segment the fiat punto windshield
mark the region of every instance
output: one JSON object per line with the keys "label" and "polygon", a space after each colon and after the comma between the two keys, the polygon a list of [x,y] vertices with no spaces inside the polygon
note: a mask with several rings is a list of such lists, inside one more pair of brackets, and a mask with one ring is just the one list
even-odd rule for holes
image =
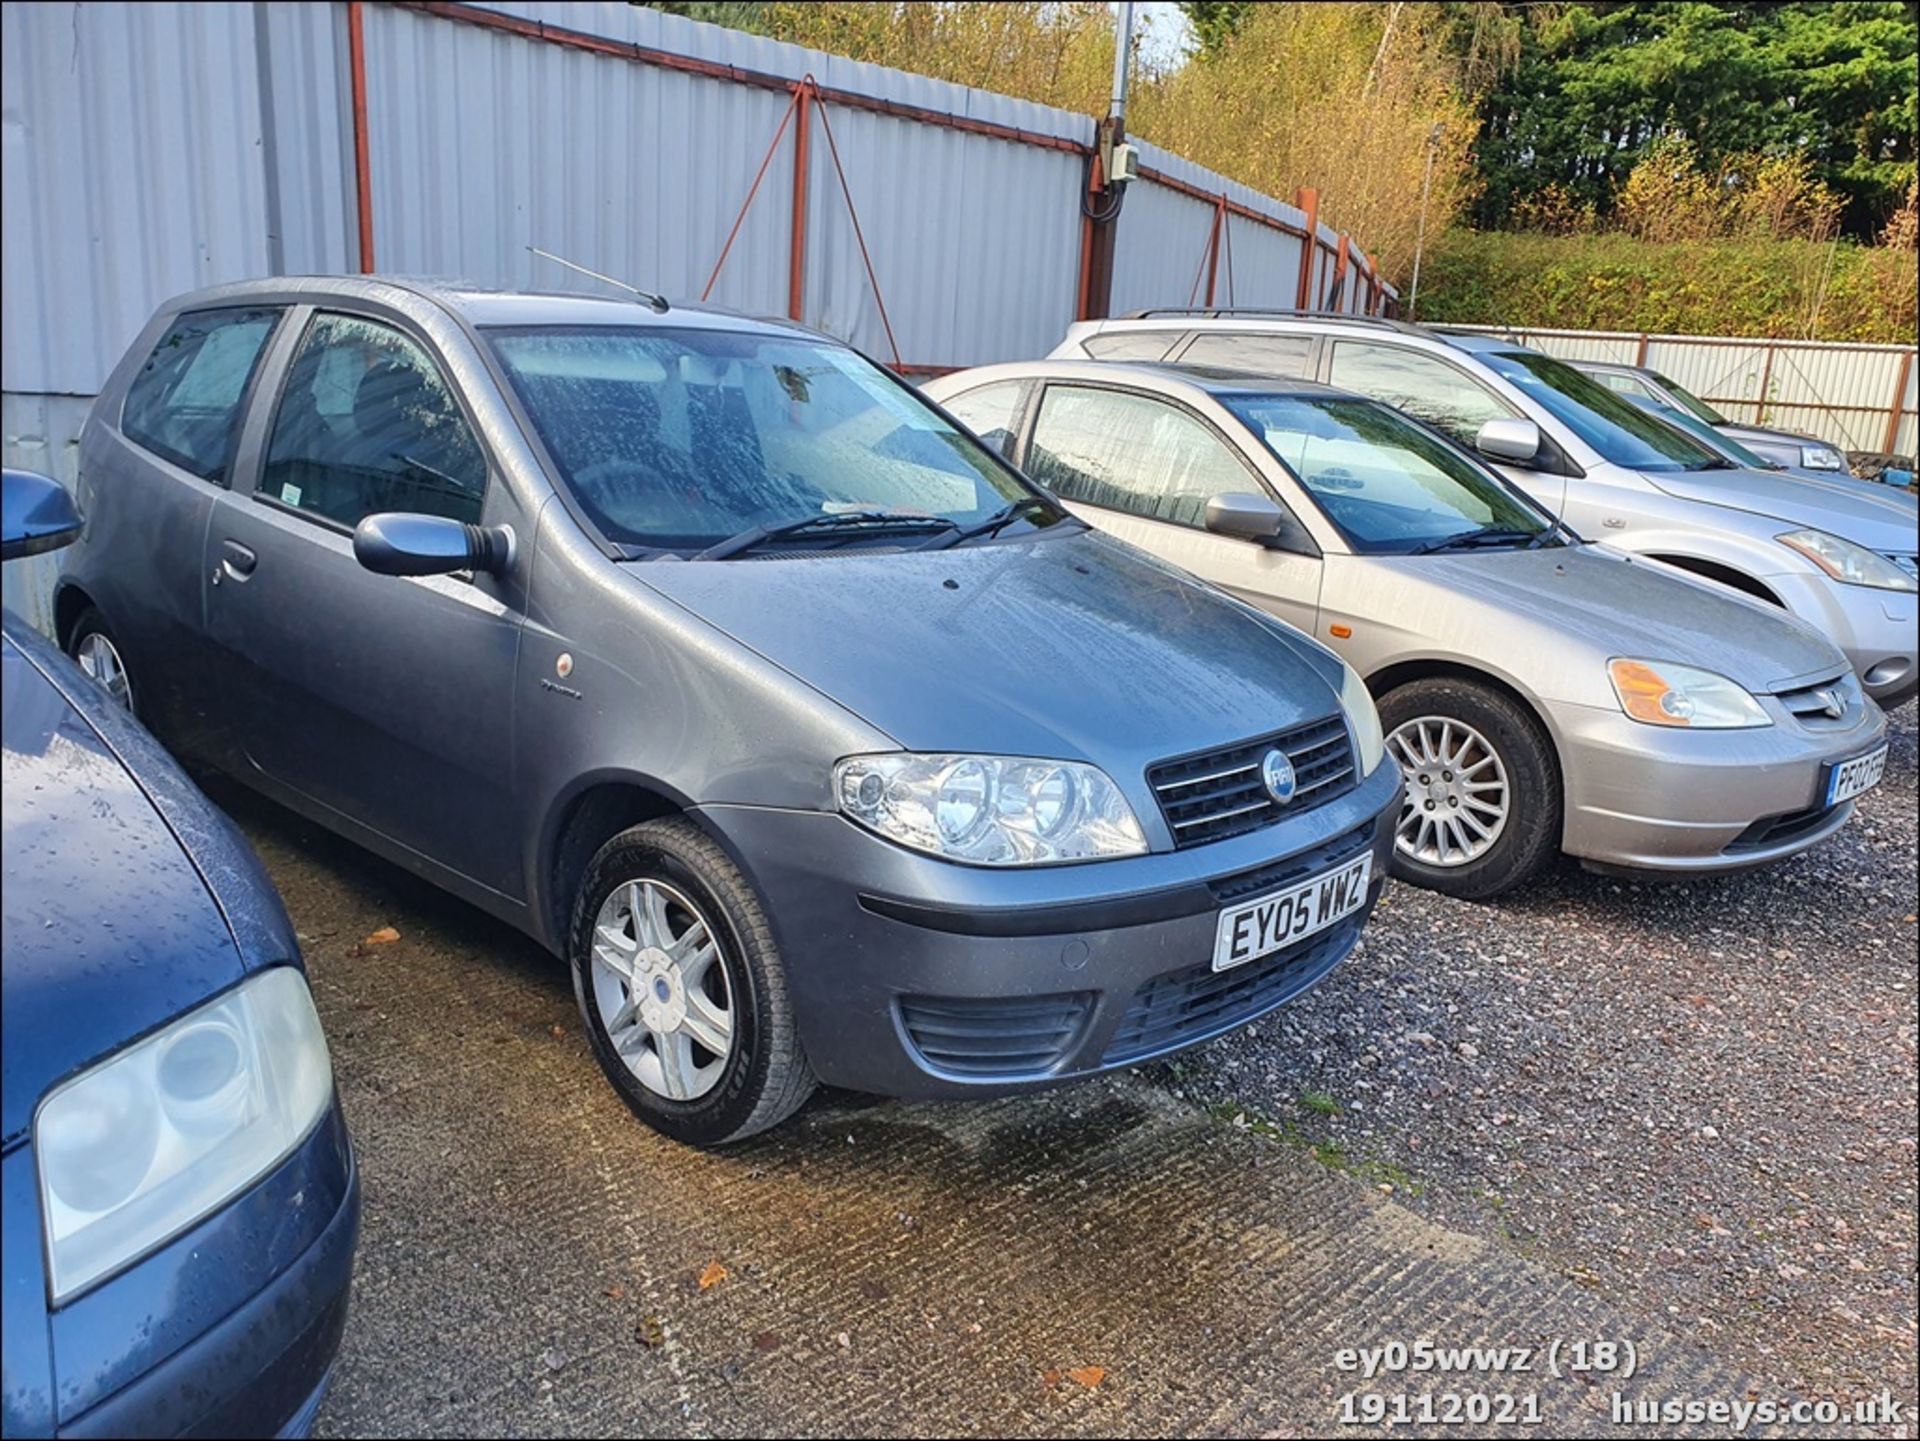
{"label": "fiat punto windshield", "polygon": [[647,553],[735,555],[757,547],[820,549],[1031,529],[1057,521],[1065,513],[903,384],[847,348],[795,336],[696,327],[494,327],[487,336],[565,487],[608,540]]}

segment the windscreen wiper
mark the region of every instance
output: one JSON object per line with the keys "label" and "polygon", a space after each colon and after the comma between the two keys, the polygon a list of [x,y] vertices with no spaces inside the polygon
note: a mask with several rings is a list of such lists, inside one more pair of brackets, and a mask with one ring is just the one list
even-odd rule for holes
{"label": "windscreen wiper", "polygon": [[1419,545],[1404,553],[1411,555],[1423,555],[1451,549],[1469,549],[1498,544],[1530,543],[1536,540],[1536,533],[1490,526],[1446,536]]}
{"label": "windscreen wiper", "polygon": [[1051,513],[1054,507],[1052,503],[1037,495],[1031,495],[1020,498],[980,521],[937,535],[915,548],[922,550],[937,550],[947,548],[971,539],[994,534],[1028,511],[1038,507]]}
{"label": "windscreen wiper", "polygon": [[807,533],[862,532],[958,528],[958,523],[946,517],[876,509],[817,515],[777,524],[755,526],[722,540],[689,558],[693,560],[723,560],[745,553],[769,541]]}

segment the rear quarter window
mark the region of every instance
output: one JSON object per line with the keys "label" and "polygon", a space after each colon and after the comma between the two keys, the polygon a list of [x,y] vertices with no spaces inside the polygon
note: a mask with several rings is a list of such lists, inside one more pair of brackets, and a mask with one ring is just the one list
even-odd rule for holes
{"label": "rear quarter window", "polygon": [[257,308],[185,312],[169,325],[128,387],[121,415],[120,431],[133,443],[203,479],[224,485],[242,401],[266,341],[281,313],[277,309]]}

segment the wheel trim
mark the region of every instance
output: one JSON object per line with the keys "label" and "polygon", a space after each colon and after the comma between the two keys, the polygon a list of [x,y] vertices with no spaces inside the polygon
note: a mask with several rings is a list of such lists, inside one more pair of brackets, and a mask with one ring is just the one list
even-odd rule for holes
{"label": "wheel trim", "polygon": [[1425,716],[1406,721],[1388,736],[1388,749],[1402,769],[1405,782],[1402,810],[1396,830],[1396,848],[1401,855],[1425,865],[1451,870],[1483,858],[1498,842],[1510,819],[1512,791],[1502,756],[1479,730],[1454,717]]}
{"label": "wheel trim", "polygon": [[650,1091],[672,1101],[695,1101],[718,1085],[734,1048],[736,1031],[731,982],[716,934],[702,911],[679,889],[659,880],[635,880],[618,885],[601,905],[592,933],[591,973],[596,1011],[611,1046],[637,1080]]}
{"label": "wheel trim", "polygon": [[128,709],[132,709],[130,683],[124,663],[113,643],[104,635],[96,631],[84,636],[75,651],[75,660],[81,670],[105,690],[117,702]]}

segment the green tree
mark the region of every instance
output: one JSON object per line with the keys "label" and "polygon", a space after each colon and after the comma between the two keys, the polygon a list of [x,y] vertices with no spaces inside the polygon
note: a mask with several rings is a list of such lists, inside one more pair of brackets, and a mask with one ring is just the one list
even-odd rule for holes
{"label": "green tree", "polygon": [[1481,98],[1480,195],[1474,217],[1485,227],[1503,226],[1527,197],[1552,185],[1605,214],[1634,165],[1663,137],[1690,141],[1708,172],[1720,171],[1734,156],[1805,154],[1816,178],[1840,194],[1846,231],[1869,237],[1899,204],[1915,174],[1916,54],[1920,9],[1908,0],[1796,0],[1790,3],[1707,3],[1702,0],[1572,0],[1541,9],[1541,18],[1525,27],[1517,62],[1492,82]]}

